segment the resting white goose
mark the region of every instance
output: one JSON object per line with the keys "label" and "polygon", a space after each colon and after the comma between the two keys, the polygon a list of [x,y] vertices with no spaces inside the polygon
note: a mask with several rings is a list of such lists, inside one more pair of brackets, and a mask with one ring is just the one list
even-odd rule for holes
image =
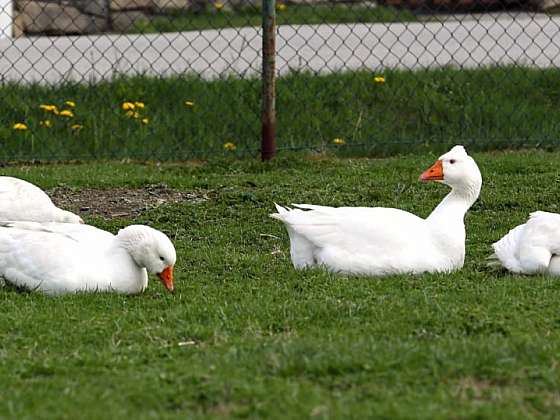
{"label": "resting white goose", "polygon": [[506,269],[515,273],[530,274],[543,274],[560,275],[560,214],[541,211],[531,213],[527,222],[512,229],[502,238],[492,245],[494,250],[494,255]]}
{"label": "resting white goose", "polygon": [[174,246],[165,234],[148,226],[134,225],[122,229],[115,235],[88,225],[63,223],[13,222],[0,222],[0,274],[7,282],[16,286],[53,295],[76,292],[115,292],[127,294],[136,294],[141,292],[147,287],[148,279],[147,271],[157,274],[167,289],[173,291],[173,267],[176,261],[176,254]]}
{"label": "resting white goose", "polygon": [[83,223],[83,220],[77,215],[68,211],[56,207],[46,193],[36,186],[26,181],[16,178],[4,176],[0,176],[0,220],[7,221],[25,221],[48,222],[77,223]]}
{"label": "resting white goose", "polygon": [[426,219],[398,209],[390,208],[343,207],[337,208],[303,204],[295,204],[296,210],[275,205],[278,212],[270,215],[274,218],[280,220],[286,225],[291,243],[291,260],[297,269],[319,265],[335,272],[363,275],[384,275],[404,273],[447,272],[463,267],[465,252],[465,236],[464,215],[480,194],[482,178],[476,163],[466,152],[463,146],[455,146],[420,176],[420,180],[443,182],[451,187],[451,191]]}

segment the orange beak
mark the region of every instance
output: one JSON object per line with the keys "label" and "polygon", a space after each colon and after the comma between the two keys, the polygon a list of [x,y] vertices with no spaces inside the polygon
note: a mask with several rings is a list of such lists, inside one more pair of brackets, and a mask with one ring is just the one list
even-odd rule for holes
{"label": "orange beak", "polygon": [[420,181],[430,181],[443,180],[444,177],[443,170],[442,160],[437,160],[434,165],[433,165],[428,169],[421,174],[419,178]]}
{"label": "orange beak", "polygon": [[173,266],[168,266],[168,267],[164,269],[161,273],[157,274],[160,279],[164,285],[169,291],[173,291],[174,288],[173,283]]}

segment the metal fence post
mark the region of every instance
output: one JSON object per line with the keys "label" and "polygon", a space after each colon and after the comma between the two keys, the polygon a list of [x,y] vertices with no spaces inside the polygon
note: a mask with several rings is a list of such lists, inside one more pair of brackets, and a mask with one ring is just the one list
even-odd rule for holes
{"label": "metal fence post", "polygon": [[262,82],[263,86],[262,95],[262,120],[261,157],[262,161],[267,161],[273,158],[276,153],[275,128],[276,124],[275,107],[275,59],[276,13],[276,0],[263,0],[262,3],[263,14],[262,19],[263,38],[262,59]]}
{"label": "metal fence post", "polygon": [[112,14],[111,5],[112,1],[110,0],[105,0],[105,4],[106,22],[106,27],[107,31],[112,31],[113,29],[113,25]]}

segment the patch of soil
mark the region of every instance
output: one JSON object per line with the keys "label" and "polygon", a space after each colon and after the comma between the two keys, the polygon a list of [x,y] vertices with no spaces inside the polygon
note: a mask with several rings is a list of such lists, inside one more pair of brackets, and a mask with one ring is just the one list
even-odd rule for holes
{"label": "patch of soil", "polygon": [[102,217],[108,219],[119,217],[134,217],[147,210],[155,208],[163,204],[185,202],[183,201],[198,202],[209,200],[207,192],[188,192],[180,191],[169,188],[164,184],[151,185],[141,188],[111,188],[107,189],[87,188],[74,189],[66,187],[57,187],[46,192],[58,207],[74,212],[82,217],[93,216]]}

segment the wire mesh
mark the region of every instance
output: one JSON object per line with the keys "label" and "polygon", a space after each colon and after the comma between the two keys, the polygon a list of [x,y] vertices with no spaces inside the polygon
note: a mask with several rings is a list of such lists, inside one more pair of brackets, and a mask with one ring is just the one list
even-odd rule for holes
{"label": "wire mesh", "polygon": [[[560,132],[556,116],[560,94],[560,22],[554,0],[511,1],[501,0],[384,0],[374,1],[276,0],[277,37],[277,142],[280,150],[330,151],[341,154],[388,154],[447,147],[450,143],[466,143],[482,148],[537,146],[556,147]],[[262,46],[262,4],[256,0],[52,0],[48,1],[0,0],[0,142],[0,159],[90,159],[95,158],[194,159],[243,154],[258,155],[260,138]]]}

